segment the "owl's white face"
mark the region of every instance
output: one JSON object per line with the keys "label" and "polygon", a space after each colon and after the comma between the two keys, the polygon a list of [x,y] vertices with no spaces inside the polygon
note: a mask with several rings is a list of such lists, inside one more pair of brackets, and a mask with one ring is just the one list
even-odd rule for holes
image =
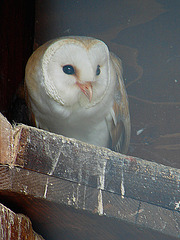
{"label": "owl's white face", "polygon": [[109,53],[107,46],[102,42],[98,40],[89,38],[83,39],[78,39],[70,38],[68,39],[61,39],[56,41],[47,48],[43,57],[42,62],[42,66],[44,82],[45,89],[47,94],[57,102],[65,106],[72,106],[78,103],[78,104],[86,106],[87,104],[92,106],[100,101],[103,97],[109,84],[110,78]]}

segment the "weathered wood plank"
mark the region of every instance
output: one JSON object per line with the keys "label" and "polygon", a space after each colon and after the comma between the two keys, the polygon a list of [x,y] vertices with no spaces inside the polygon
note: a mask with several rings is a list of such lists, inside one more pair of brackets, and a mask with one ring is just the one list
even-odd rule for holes
{"label": "weathered wood plank", "polygon": [[12,211],[6,207],[1,204],[0,205],[0,239],[7,240],[5,239],[9,239],[24,240],[22,239],[31,240],[43,240],[43,238],[39,235],[37,234],[33,231],[31,221],[25,216],[21,214],[16,214]]}
{"label": "weathered wood plank", "polygon": [[[4,134],[0,134],[2,146],[7,146],[10,142],[11,146],[8,150],[10,156],[3,159],[2,163],[9,166],[0,165],[0,198],[2,203],[10,204],[10,207],[16,207],[29,216],[36,225],[39,230],[51,239],[56,239],[57,234],[53,237],[53,231],[58,232],[58,238],[66,239],[70,236],[74,239],[99,239],[100,234],[106,239],[119,239],[120,235],[123,239],[138,239],[141,234],[143,239],[178,239],[180,236],[179,224],[180,226],[179,199],[179,181],[180,171],[176,169],[132,157],[119,154],[104,148],[100,148],[34,128],[22,125],[13,128],[8,124],[9,133]],[[71,217],[66,218],[62,221],[62,214],[69,213]],[[4,118],[0,115],[0,123],[4,122],[7,124]],[[50,211],[54,212],[52,218],[46,219],[47,216],[51,215]],[[40,225],[47,221],[46,229]],[[92,214],[96,225],[92,222],[91,215]],[[117,225],[116,231],[112,230],[114,225]],[[63,229],[65,229],[66,234],[62,236]],[[143,229],[139,233],[139,227]],[[103,226],[102,219],[99,215],[103,216]],[[85,223],[82,219],[86,219]],[[34,204],[32,211],[32,204]]]}
{"label": "weathered wood plank", "polygon": [[[84,239],[88,240],[93,239],[111,239],[116,240],[123,239],[134,240],[145,239],[149,240],[156,239],[171,240],[178,239],[180,233],[179,228],[179,220],[180,222],[179,212],[174,212],[170,210],[150,204],[141,202],[134,199],[125,197],[105,191],[66,180],[29,170],[17,167],[11,168],[7,166],[0,166],[0,176],[2,172],[4,176],[1,182],[0,187],[0,201],[6,204],[10,207],[27,214],[32,220],[35,231],[39,233],[46,239],[70,239]],[[103,207],[103,212],[102,217],[98,215]],[[3,181],[9,181],[9,184],[4,185]]]}
{"label": "weathered wood plank", "polygon": [[10,123],[0,114],[0,163],[2,164],[6,164],[6,163],[10,164],[12,157],[11,155],[13,150],[12,147],[12,128]]}
{"label": "weathered wood plank", "polygon": [[154,204],[173,210],[180,210],[178,206],[180,199],[180,190],[179,186],[180,176],[180,170],[178,169],[172,168],[152,162],[116,153],[107,149],[90,145],[71,139],[66,138],[62,136],[22,125],[16,128],[19,129],[20,134],[19,143],[19,147],[15,163],[20,166],[57,177],[59,177],[103,190],[118,194],[123,198],[124,196]]}

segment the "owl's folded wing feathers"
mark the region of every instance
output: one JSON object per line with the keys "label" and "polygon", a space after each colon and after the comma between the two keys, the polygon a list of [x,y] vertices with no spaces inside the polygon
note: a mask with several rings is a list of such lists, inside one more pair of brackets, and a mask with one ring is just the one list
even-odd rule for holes
{"label": "owl's folded wing feathers", "polygon": [[[111,144],[110,148],[115,151],[123,153],[127,153],[130,140],[131,127],[130,126],[130,117],[129,113],[128,100],[122,76],[122,67],[121,60],[114,54],[112,52],[110,56],[115,68],[117,77],[117,88],[115,94],[114,104],[109,115],[107,120],[111,138]],[[109,121],[110,119],[111,117],[111,122]]]}

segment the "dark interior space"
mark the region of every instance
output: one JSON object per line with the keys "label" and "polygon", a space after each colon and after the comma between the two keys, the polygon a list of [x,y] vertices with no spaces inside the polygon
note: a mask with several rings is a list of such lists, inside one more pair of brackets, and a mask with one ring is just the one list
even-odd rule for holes
{"label": "dark interior space", "polygon": [[26,63],[28,59],[32,53],[33,49],[34,35],[35,11],[35,1],[23,1],[19,0],[15,2],[13,1],[6,1],[2,0],[1,3],[0,16],[1,20],[0,29],[1,34],[0,43],[1,48],[0,51],[0,80],[1,84],[0,93],[0,112],[7,116],[8,114],[19,86],[23,82],[24,76],[24,72]]}

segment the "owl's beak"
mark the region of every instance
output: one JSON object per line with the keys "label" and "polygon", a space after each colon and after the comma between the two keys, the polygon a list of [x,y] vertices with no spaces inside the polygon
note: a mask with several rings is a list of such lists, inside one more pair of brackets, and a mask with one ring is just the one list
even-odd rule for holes
{"label": "owl's beak", "polygon": [[92,85],[91,82],[87,82],[83,84],[78,82],[77,83],[77,84],[80,88],[81,90],[89,100],[89,102],[91,102],[93,93],[92,89]]}

